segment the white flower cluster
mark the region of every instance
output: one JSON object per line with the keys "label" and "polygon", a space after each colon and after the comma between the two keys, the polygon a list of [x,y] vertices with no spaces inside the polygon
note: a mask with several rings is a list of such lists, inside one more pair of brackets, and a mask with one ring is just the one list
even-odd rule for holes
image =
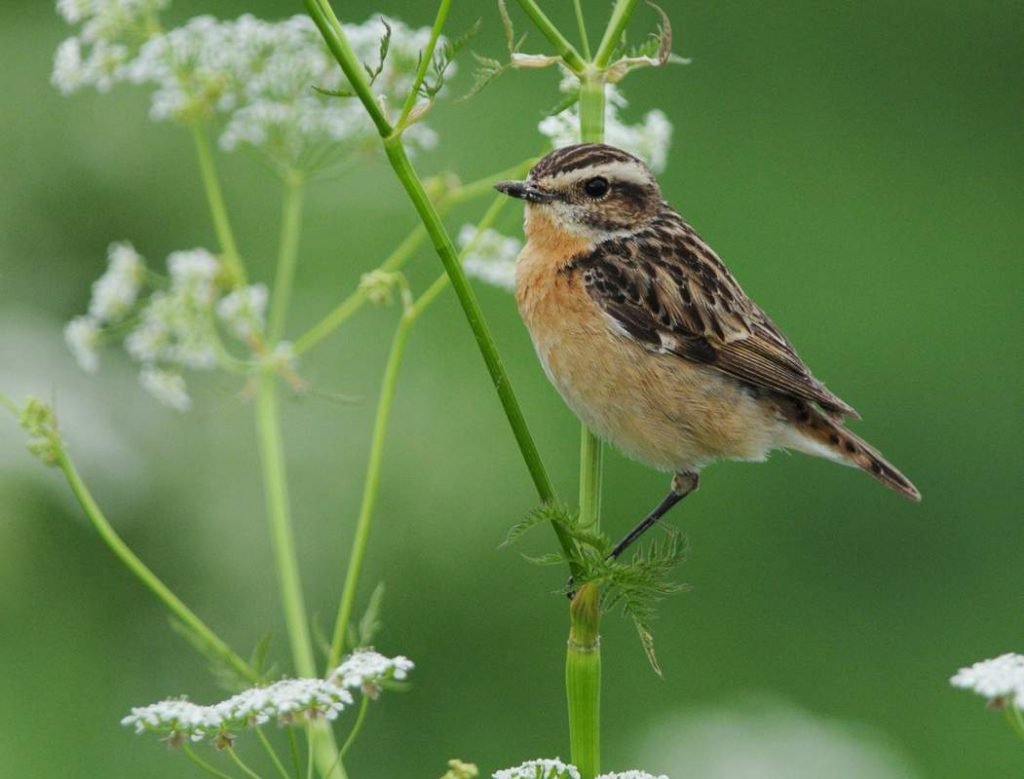
{"label": "white flower cluster", "polygon": [[79,34],[63,41],[57,49],[52,77],[53,84],[65,95],[89,85],[104,93],[123,78],[123,69],[151,33],[159,12],[168,5],[170,0],[57,0],[57,12],[70,24],[82,26]]}
{"label": "white flower cluster", "polygon": [[[492,775],[492,779],[580,779],[579,770],[574,766],[563,762],[557,758],[533,760],[529,761],[514,768],[499,770]],[[664,775],[655,776],[641,770],[629,770],[624,772],[602,774],[595,779],[669,779]]]}
{"label": "white flower cluster", "polygon": [[[351,93],[351,89],[310,18],[302,14],[272,23],[247,14],[230,21],[206,15],[193,18],[183,26],[163,32],[155,15],[169,0],[61,0],[60,6],[86,6],[104,17],[124,17],[124,24],[94,24],[96,17],[60,10],[69,23],[86,22],[80,35],[63,42],[58,50],[52,80],[65,94],[89,85],[105,91],[117,82],[125,81],[153,87],[150,115],[155,120],[186,121],[208,117],[223,120],[220,146],[228,152],[245,146],[257,148],[281,164],[309,169],[330,162],[336,155],[376,147],[376,131],[358,100],[326,93]],[[419,57],[430,36],[430,28],[414,29],[397,20],[375,16],[360,25],[344,25],[345,33],[357,58],[373,70],[382,66],[372,85],[386,111],[398,109],[412,85]],[[438,141],[434,132],[420,122],[411,127],[405,137],[410,150],[432,148]],[[388,28],[391,32],[386,60],[380,64],[380,46]],[[92,47],[88,56],[82,56],[85,41]]]}
{"label": "white flower cluster", "polygon": [[363,689],[372,686],[376,698],[382,682],[388,679],[404,679],[414,664],[405,657],[388,658],[373,651],[359,651],[351,655],[326,679],[285,679],[264,687],[250,688],[216,704],[204,706],[181,699],[170,699],[146,706],[132,708],[131,713],[120,721],[122,725],[135,728],[136,733],[148,731],[167,734],[168,743],[175,745],[188,741],[199,741],[209,738],[220,744],[231,743],[231,732],[259,726],[274,721],[284,726],[311,720],[333,720],[354,701],[350,689]]}
{"label": "white flower cluster", "polygon": [[541,759],[528,761],[516,767],[497,771],[492,774],[492,779],[580,779],[580,773],[575,766],[564,763],[557,758],[553,759]]}
{"label": "white flower cluster", "polygon": [[393,680],[401,681],[406,679],[409,673],[414,667],[414,663],[406,657],[400,655],[393,658],[389,658],[372,650],[360,650],[351,654],[328,678],[333,682],[347,689],[360,689],[366,696],[376,699],[379,695],[383,682]]}
{"label": "white flower cluster", "polygon": [[64,331],[65,339],[80,366],[88,372],[96,372],[99,366],[98,348],[101,340],[101,329],[105,326],[118,324],[130,313],[136,302],[141,288],[145,269],[143,259],[128,242],[110,244],[108,251],[108,265],[106,270],[94,284],[87,315],[78,317],[69,322]]}
{"label": "white flower cluster", "polygon": [[981,661],[960,669],[949,681],[953,686],[974,691],[997,705],[1012,705],[1024,711],[1024,656],[1013,653],[1007,653],[992,659]]}
{"label": "white flower cluster", "polygon": [[[247,344],[264,329],[269,291],[261,284],[239,288],[222,297],[218,281],[222,265],[214,255],[202,248],[173,252],[167,258],[169,285],[140,300],[146,269],[143,259],[129,243],[114,243],[108,249],[108,269],[93,285],[87,315],[74,318],[64,329],[65,340],[80,365],[85,371],[94,372],[99,368],[99,348],[106,334],[105,328],[132,326],[124,340],[125,351],[141,366],[139,381],[143,388],[163,404],[180,411],[186,411],[192,406],[182,370],[210,370],[218,366],[219,342],[214,319],[219,319],[228,331]],[[274,358],[287,362],[290,358],[282,353]]]}
{"label": "white flower cluster", "polygon": [[475,225],[467,224],[461,228],[457,238],[458,246],[464,251],[463,266],[467,274],[494,286],[510,291],[514,290],[516,259],[522,247],[521,242],[514,238],[506,236],[492,229],[478,230]]}
{"label": "white flower cluster", "polygon": [[[645,161],[654,173],[661,173],[665,168],[672,135],[672,126],[664,112],[658,109],[647,112],[640,123],[628,124],[620,117],[620,111],[628,105],[626,99],[615,85],[607,85],[606,90],[605,142],[631,152]],[[544,118],[538,126],[540,133],[550,139],[555,149],[579,142],[580,132],[578,104],[558,114]],[[565,79],[562,84],[562,91],[579,88],[574,79]]]}

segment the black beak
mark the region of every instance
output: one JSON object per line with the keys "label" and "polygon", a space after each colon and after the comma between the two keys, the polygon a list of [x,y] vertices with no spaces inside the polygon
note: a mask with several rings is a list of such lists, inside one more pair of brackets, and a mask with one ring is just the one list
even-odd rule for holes
{"label": "black beak", "polygon": [[555,198],[554,194],[543,191],[534,184],[528,181],[502,181],[495,184],[495,189],[502,193],[512,197],[536,203],[549,202]]}

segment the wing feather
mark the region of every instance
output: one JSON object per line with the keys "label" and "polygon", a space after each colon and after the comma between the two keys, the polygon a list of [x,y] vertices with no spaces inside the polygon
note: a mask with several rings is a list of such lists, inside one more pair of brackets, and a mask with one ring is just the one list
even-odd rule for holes
{"label": "wing feather", "polygon": [[817,381],[780,330],[759,307],[751,301],[709,246],[666,204],[658,218],[636,235],[604,241],[588,254],[576,257],[565,267],[566,272],[580,271],[586,290],[619,332],[653,351],[672,353],[681,358],[712,367],[759,388],[814,402],[829,414],[857,416],[856,411]]}

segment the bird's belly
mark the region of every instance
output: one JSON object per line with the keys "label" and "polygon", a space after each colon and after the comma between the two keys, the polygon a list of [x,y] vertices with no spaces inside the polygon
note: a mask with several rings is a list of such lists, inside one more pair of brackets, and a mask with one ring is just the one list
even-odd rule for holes
{"label": "bird's belly", "polygon": [[570,277],[556,273],[550,284],[524,289],[521,282],[517,294],[520,310],[546,374],[572,410],[598,435],[614,444],[632,457],[660,469],[673,471],[694,470],[717,458],[762,459],[775,443],[780,424],[770,404],[759,399],[742,384],[717,371],[672,355],[649,351],[628,336],[614,330],[579,284]]}

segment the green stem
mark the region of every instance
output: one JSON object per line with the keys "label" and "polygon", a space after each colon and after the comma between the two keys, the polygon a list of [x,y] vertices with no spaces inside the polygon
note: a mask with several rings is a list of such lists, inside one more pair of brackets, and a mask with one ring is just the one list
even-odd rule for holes
{"label": "green stem", "polygon": [[591,60],[591,55],[590,46],[580,0],[573,0],[574,9],[583,52],[583,57],[587,60]]}
{"label": "green stem", "polygon": [[271,371],[263,371],[259,378],[255,409],[267,509],[274,549],[276,566],[286,624],[295,668],[299,676],[316,677],[313,651],[308,629],[306,612],[295,548],[287,485],[277,397],[276,377]]}
{"label": "green stem", "polygon": [[201,175],[216,234],[221,248],[229,288],[246,284],[246,272],[236,245],[219,179],[217,174],[212,151],[205,127],[201,122],[196,121],[191,124],[191,128],[198,159]]}
{"label": "green stem", "polygon": [[304,0],[307,10],[323,36],[328,47],[331,51],[356,94],[382,137],[389,137],[393,130],[376,99],[369,84],[363,68],[357,59],[348,42],[347,37],[328,0]]}
{"label": "green stem", "polygon": [[603,474],[603,443],[585,425],[581,426],[579,493],[579,520],[582,527],[595,532],[599,530],[601,509],[601,489]]}
{"label": "green stem", "polygon": [[421,52],[419,64],[414,79],[413,84],[407,96],[399,118],[395,125],[396,132],[401,133],[406,127],[409,116],[415,105],[420,88],[426,76],[427,71],[432,62],[434,51],[442,30],[451,4],[451,0],[441,0],[431,32],[431,36],[425,49]]}
{"label": "green stem", "polygon": [[344,756],[354,742],[360,731],[369,708],[370,697],[364,694],[361,700],[360,707],[356,720],[349,735],[339,750],[339,759]]}
{"label": "green stem", "polygon": [[579,769],[582,779],[594,779],[600,772],[600,715],[601,661],[599,627],[600,623],[600,598],[598,585],[590,583],[582,586],[572,601],[570,612],[571,623],[566,662],[566,681],[572,762]]}
{"label": "green stem", "polygon": [[558,54],[563,60],[569,69],[578,74],[584,70],[587,64],[579,53],[543,12],[534,0],[518,0],[520,7],[531,19],[540,32],[555,46]]}
{"label": "green stem", "polygon": [[134,554],[109,523],[80,476],[63,446],[60,442],[56,448],[56,464],[64,474],[73,493],[94,527],[108,547],[133,575],[161,601],[175,617],[185,626],[200,645],[208,647],[211,653],[233,669],[241,677],[252,682],[259,681],[259,674],[239,656],[200,619]]}
{"label": "green stem", "polygon": [[[327,674],[339,663],[344,650],[345,637],[352,615],[379,487],[383,450],[401,362],[411,327],[422,313],[448,285],[448,275],[442,274],[403,314],[395,333],[385,370],[377,406],[360,511],[332,640],[327,666]],[[482,232],[493,224],[503,207],[507,204],[508,198],[501,196],[496,199],[478,223],[476,234],[464,251],[471,251]]]}
{"label": "green stem", "polygon": [[185,743],[181,747],[184,754],[202,770],[219,779],[235,779],[229,774],[225,773],[214,767],[205,761],[196,754],[189,744]]}
{"label": "green stem", "polygon": [[244,774],[252,779],[263,779],[260,775],[246,765],[238,755],[234,748],[228,748],[225,751],[233,762],[242,770]]}
{"label": "green stem", "polygon": [[580,80],[580,133],[582,142],[597,143],[604,142],[605,91],[605,78],[602,72],[589,68]]}
{"label": "green stem", "polygon": [[278,259],[268,326],[268,337],[271,344],[276,343],[282,336],[285,328],[297,261],[303,204],[304,182],[301,172],[292,170],[285,175],[282,223]]}
{"label": "green stem", "polygon": [[385,436],[390,415],[400,364],[414,318],[406,310],[401,319],[393,339],[379,395],[361,505],[334,631],[327,663],[327,673],[337,666],[343,653],[345,636],[354,606],[358,581],[361,571],[378,491]]}
{"label": "green stem", "polygon": [[255,729],[258,738],[272,762],[283,779],[292,779],[287,772],[272,745],[260,727],[256,726]]}
{"label": "green stem", "polygon": [[[327,337],[362,308],[368,299],[368,292],[360,286],[334,308],[327,316],[294,342],[294,350],[297,356],[303,354]],[[382,271],[391,271],[399,269],[409,260],[426,236],[426,232],[422,225],[418,225],[381,264],[378,269]]]}
{"label": "green stem", "polygon": [[[318,323],[294,342],[294,351],[297,356],[303,354],[327,337],[362,308],[368,300],[368,292],[362,288],[357,288]],[[458,186],[439,199],[437,207],[439,214],[444,215],[450,208],[470,201],[492,191],[495,181],[522,176],[535,160],[528,160],[515,166],[467,184]],[[406,264],[427,235],[422,223],[415,227],[391,254],[378,266],[378,270],[385,271],[397,270]]]}
{"label": "green stem", "polygon": [[617,0],[612,12],[610,19],[593,61],[594,68],[602,71],[608,66],[624,31],[635,10],[638,0]]}

